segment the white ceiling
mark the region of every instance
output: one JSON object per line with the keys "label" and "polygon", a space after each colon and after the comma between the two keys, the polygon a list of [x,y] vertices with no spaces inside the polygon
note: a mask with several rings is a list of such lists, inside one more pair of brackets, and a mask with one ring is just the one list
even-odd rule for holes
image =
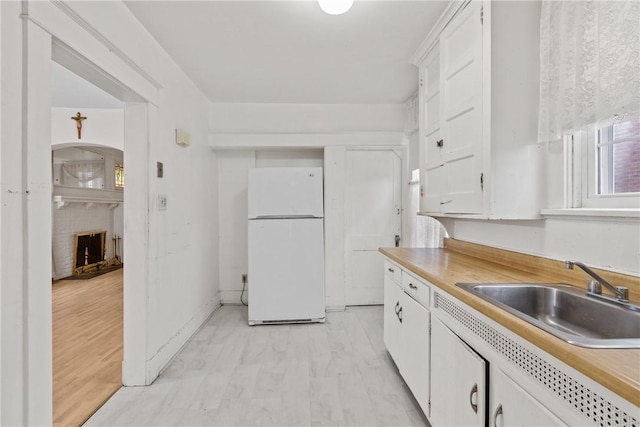
{"label": "white ceiling", "polygon": [[216,1],[128,1],[124,3],[212,102],[381,104],[405,102],[417,89],[417,71],[408,61],[446,6],[447,1],[370,1],[356,0],[351,10],[341,16],[331,16],[323,13],[315,1]]}

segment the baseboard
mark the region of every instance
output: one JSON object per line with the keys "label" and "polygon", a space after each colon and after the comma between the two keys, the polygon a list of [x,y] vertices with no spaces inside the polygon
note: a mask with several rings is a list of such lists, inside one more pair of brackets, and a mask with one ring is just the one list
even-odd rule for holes
{"label": "baseboard", "polygon": [[213,299],[206,304],[202,309],[180,328],[180,330],[174,335],[147,361],[147,373],[146,384],[151,384],[163,370],[173,359],[194,334],[198,331],[220,305],[219,299]]}

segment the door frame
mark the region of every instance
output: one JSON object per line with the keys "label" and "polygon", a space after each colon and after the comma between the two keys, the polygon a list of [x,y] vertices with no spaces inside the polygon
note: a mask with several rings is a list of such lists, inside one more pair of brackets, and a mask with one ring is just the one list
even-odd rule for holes
{"label": "door frame", "polygon": [[[52,221],[51,130],[49,125],[42,125],[51,122],[51,60],[61,63],[77,74],[124,101],[130,102],[125,109],[125,145],[124,149],[128,175],[132,176],[125,191],[125,261],[129,266],[125,275],[124,359],[123,374],[125,384],[145,384],[147,380],[146,345],[146,295],[148,288],[146,250],[138,251],[131,244],[139,244],[146,248],[148,241],[148,136],[150,103],[157,99],[158,88],[128,64],[123,65],[122,58],[115,54],[105,58],[104,51],[106,41],[66,5],[48,2],[10,2],[2,5],[3,36],[16,37],[13,47],[2,54],[2,60],[22,65],[8,70],[21,71],[2,76],[4,105],[14,106],[9,114],[3,110],[2,124],[3,146],[1,162],[11,173],[7,195],[3,194],[1,252],[3,257],[2,292],[0,304],[3,345],[0,349],[2,365],[2,386],[0,390],[1,424],[22,425],[52,425],[52,346],[51,240]],[[126,85],[91,59],[99,59],[103,65],[118,71],[131,84]]]}

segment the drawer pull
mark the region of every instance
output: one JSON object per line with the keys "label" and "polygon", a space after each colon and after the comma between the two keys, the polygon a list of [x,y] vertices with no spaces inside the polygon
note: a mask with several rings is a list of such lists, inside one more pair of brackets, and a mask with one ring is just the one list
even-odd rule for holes
{"label": "drawer pull", "polygon": [[471,407],[475,414],[477,411],[478,406],[476,402],[475,404],[472,396],[476,395],[476,401],[477,403],[477,394],[478,390],[477,383],[476,385],[475,383],[470,392],[469,398],[469,402]]}
{"label": "drawer pull", "polygon": [[416,290],[417,290],[417,286],[412,284],[411,282],[409,285],[409,286],[411,289]]}
{"label": "drawer pull", "polygon": [[389,272],[394,273],[395,273],[395,270],[393,268],[389,267],[388,270]]}
{"label": "drawer pull", "polygon": [[402,307],[400,307],[398,314],[398,318],[401,324],[402,322]]}
{"label": "drawer pull", "polygon": [[498,426],[497,421],[498,416],[501,416],[503,413],[502,406],[503,405],[499,404],[494,413],[493,418],[493,423],[494,427],[496,427]]}

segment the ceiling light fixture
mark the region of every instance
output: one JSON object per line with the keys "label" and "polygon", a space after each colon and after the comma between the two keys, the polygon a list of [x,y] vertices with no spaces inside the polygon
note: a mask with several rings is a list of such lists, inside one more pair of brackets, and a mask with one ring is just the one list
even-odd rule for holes
{"label": "ceiling light fixture", "polygon": [[339,15],[344,13],[348,11],[352,7],[354,0],[318,0],[319,5],[322,10],[326,13],[332,15]]}

